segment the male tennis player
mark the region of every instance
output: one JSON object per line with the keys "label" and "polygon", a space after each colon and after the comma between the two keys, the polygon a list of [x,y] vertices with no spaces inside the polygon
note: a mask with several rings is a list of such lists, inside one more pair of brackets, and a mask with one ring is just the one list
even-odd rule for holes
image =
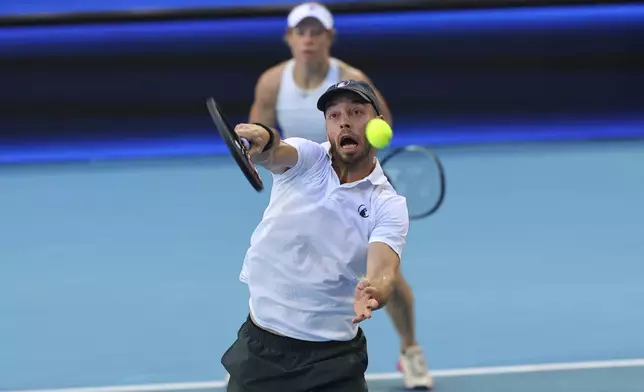
{"label": "male tennis player", "polygon": [[273,179],[270,201],[261,221],[252,235],[240,276],[250,289],[249,317],[239,330],[237,339],[222,357],[222,363],[230,375],[228,391],[290,392],[307,391],[352,392],[367,391],[365,372],[368,364],[366,338],[357,324],[372,317],[372,312],[385,306],[391,298],[409,225],[405,198],[397,194],[386,178],[372,148],[365,139],[365,126],[370,119],[381,116],[381,106],[375,93],[368,83],[360,81],[343,81],[332,86],[319,98],[316,107],[324,113],[328,142],[321,144],[302,138],[281,139],[277,131],[265,125],[241,124],[235,128],[236,133],[251,142],[250,154],[254,162],[272,171]]}
{"label": "male tennis player", "polygon": [[[251,110],[249,122],[259,122],[272,127],[278,127],[284,137],[301,137],[321,143],[327,140],[324,118],[317,112],[316,101],[327,87],[340,81],[352,79],[365,81],[373,84],[363,72],[329,55],[334,37],[334,19],[328,9],[318,3],[304,3],[292,9],[287,19],[286,40],[292,52],[292,58],[265,71],[258,80],[255,93],[255,99]],[[400,337],[401,343],[401,353],[397,367],[403,372],[405,386],[412,389],[431,388],[433,384],[422,350],[417,342],[414,329],[414,298],[410,286],[403,277],[399,275],[390,303],[386,308]],[[373,87],[381,105],[382,114],[385,120],[392,124],[391,114],[382,96],[377,89]]]}

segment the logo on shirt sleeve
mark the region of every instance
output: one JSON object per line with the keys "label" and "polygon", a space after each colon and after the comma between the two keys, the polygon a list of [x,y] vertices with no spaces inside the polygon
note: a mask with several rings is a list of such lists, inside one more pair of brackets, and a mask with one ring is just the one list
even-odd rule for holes
{"label": "logo on shirt sleeve", "polygon": [[363,204],[358,207],[358,211],[359,215],[363,218],[365,218],[369,217],[369,214],[367,209],[365,205]]}

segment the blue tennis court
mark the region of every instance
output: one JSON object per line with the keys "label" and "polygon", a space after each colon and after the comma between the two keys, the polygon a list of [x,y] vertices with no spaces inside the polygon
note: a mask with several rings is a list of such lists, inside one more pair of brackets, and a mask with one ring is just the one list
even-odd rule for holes
{"label": "blue tennis court", "polygon": [[[214,390],[224,376],[219,360],[247,313],[247,291],[237,278],[249,236],[262,213],[268,194],[255,194],[227,157],[80,163],[51,165],[3,166],[0,170],[0,314],[0,391],[72,389],[78,392],[189,390]],[[457,147],[439,150],[448,175],[448,195],[441,212],[427,220],[413,222],[402,267],[416,293],[418,336],[436,376],[437,391],[480,392],[641,391],[644,384],[644,313],[641,306],[644,295],[644,208],[644,144],[640,142],[608,142]],[[396,391],[402,383],[394,372],[399,343],[388,318],[383,313],[363,325],[369,339],[371,391]],[[230,207],[243,206],[244,214]]]}
{"label": "blue tennis court", "polygon": [[[500,368],[485,368],[437,372],[435,380],[434,390],[449,392],[533,392],[563,392],[576,391],[599,392],[639,392],[644,384],[644,359],[638,360],[616,361],[600,363],[558,364],[547,366],[514,367]],[[225,391],[224,382],[203,382],[197,383],[142,385],[96,388],[79,388],[58,391],[77,392],[128,392],[145,391],[152,392],[171,391],[194,392],[214,392]],[[375,375],[369,382],[369,390],[373,392],[383,392],[402,391],[400,378],[393,374]],[[557,370],[547,370],[550,368],[557,368]]]}
{"label": "blue tennis court", "polygon": [[[608,391],[619,392],[631,392],[640,391],[644,381],[644,368],[641,363],[638,367],[631,367],[604,369],[552,371],[519,373],[474,375],[448,376],[440,376],[436,378],[435,390],[449,392],[537,392],[564,392],[577,391],[600,392]],[[398,391],[402,390],[399,380],[381,380],[370,382],[370,391],[381,392]]]}
{"label": "blue tennis court", "polygon": [[[584,370],[573,370],[481,375],[438,377],[435,386],[435,390],[449,392],[566,392],[577,391],[600,392],[633,392],[640,391],[644,382],[644,368],[641,364],[639,367],[632,367]],[[375,381],[370,384],[370,391],[379,392],[400,391],[400,381],[393,380],[391,381]]]}

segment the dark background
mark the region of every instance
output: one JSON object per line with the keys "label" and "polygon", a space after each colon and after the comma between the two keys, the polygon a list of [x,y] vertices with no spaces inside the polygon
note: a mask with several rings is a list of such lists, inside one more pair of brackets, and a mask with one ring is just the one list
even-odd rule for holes
{"label": "dark background", "polygon": [[[433,144],[584,138],[615,138],[644,136],[644,4],[521,6],[511,3],[490,3],[476,9],[466,9],[469,4],[427,2],[428,10],[420,10],[417,1],[406,10],[398,3],[389,11],[384,8],[369,13],[357,6],[340,8],[335,15],[339,38],[332,54],[365,71],[382,91],[393,110],[397,134]],[[290,56],[282,38],[288,8],[238,9],[239,16],[217,16],[217,8],[185,13],[187,9],[147,14],[113,13],[38,17],[27,15],[2,18],[0,32],[0,145],[4,153],[21,148],[84,141],[143,143],[153,140],[198,139],[217,144],[204,104],[205,97],[216,96],[234,122],[246,120],[255,83],[262,70]]]}

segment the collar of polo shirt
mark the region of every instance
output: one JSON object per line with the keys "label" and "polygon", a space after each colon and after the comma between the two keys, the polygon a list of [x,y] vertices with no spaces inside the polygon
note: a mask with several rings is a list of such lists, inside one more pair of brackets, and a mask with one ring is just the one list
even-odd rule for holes
{"label": "collar of polo shirt", "polygon": [[[384,173],[378,159],[374,158],[376,162],[376,166],[369,176],[366,177],[365,180],[369,180],[372,184],[377,185],[382,185],[387,182],[387,178]],[[325,149],[330,159],[331,155],[330,149],[331,145],[328,141],[321,144]]]}

